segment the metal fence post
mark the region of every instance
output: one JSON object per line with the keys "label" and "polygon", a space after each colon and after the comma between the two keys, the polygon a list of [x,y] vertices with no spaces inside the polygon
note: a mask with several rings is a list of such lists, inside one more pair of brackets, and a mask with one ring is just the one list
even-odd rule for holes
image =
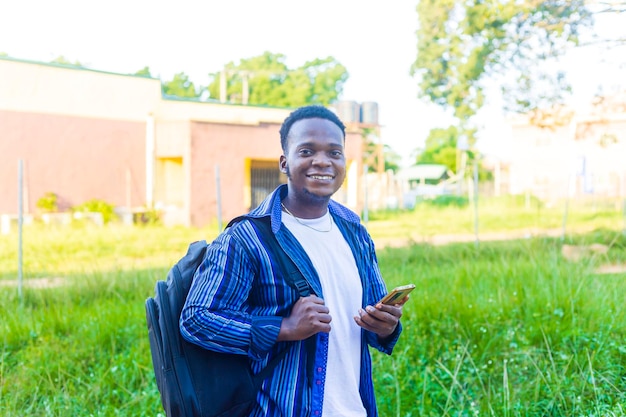
{"label": "metal fence post", "polygon": [[216,201],[218,229],[219,234],[222,230],[222,220],[221,197],[221,190],[220,169],[219,165],[215,166],[216,189]]}
{"label": "metal fence post", "polygon": [[23,228],[23,160],[18,160],[18,295],[21,303],[23,296],[23,248],[23,236],[22,238]]}
{"label": "metal fence post", "polygon": [[476,159],[474,159],[473,173],[474,181],[474,220],[475,242],[475,246],[478,247],[479,243],[479,222],[478,205],[479,187],[478,168],[478,164]]}
{"label": "metal fence post", "polygon": [[368,166],[366,163],[363,167],[364,189],[364,199],[363,218],[364,224],[367,225],[368,221],[369,214],[368,209]]}

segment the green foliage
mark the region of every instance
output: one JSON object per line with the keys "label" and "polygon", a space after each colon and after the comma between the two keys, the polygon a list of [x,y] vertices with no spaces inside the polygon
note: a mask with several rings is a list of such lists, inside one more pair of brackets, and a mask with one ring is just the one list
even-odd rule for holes
{"label": "green foliage", "polygon": [[429,205],[435,207],[456,207],[463,208],[469,205],[469,200],[466,196],[446,195],[441,195],[431,199],[418,199],[417,204],[420,205]]}
{"label": "green foliage", "polygon": [[55,193],[51,192],[46,192],[36,203],[36,207],[44,213],[52,213],[58,211],[58,197]]}
{"label": "green foliage", "polygon": [[[490,180],[493,174],[485,168],[480,158],[480,154],[472,150],[461,150],[457,149],[459,141],[460,129],[455,126],[450,126],[445,129],[439,128],[435,128],[431,130],[426,140],[424,149],[418,153],[416,160],[416,164],[440,164],[446,166],[451,172],[458,173],[463,169],[462,157],[466,158],[465,168],[467,177],[472,175],[471,170],[475,159],[479,167],[479,180]],[[474,141],[470,138],[468,146],[473,147]],[[471,136],[475,135],[475,130],[470,129]],[[465,128],[463,135],[467,135],[468,129]]]}
{"label": "green foliage", "polygon": [[84,67],[84,65],[78,61],[73,62],[62,55],[61,55],[49,62],[53,63],[68,66],[79,67]]}
{"label": "green foliage", "polygon": [[197,89],[194,84],[184,72],[179,73],[175,74],[173,79],[169,81],[163,82],[162,86],[163,88],[163,93],[170,96],[174,96],[182,98],[199,98],[202,93],[202,88]]}
{"label": "green foliage", "polygon": [[[262,55],[242,60],[238,63],[231,62],[225,66],[224,71],[226,78],[226,100],[233,103],[241,103],[244,96],[244,80],[248,83],[248,104],[294,107],[310,104],[328,105],[336,100],[343,90],[343,86],[349,76],[345,67],[331,57],[309,61],[300,67],[293,69],[289,68],[285,62],[286,56],[265,51]],[[220,99],[220,73],[214,74],[208,89],[211,98]]]}
{"label": "green foliage", "polygon": [[[496,2],[470,2],[458,0],[421,0],[418,4],[419,28],[417,33],[418,45],[417,57],[412,67],[412,74],[419,77],[419,95],[443,107],[452,109],[460,127],[465,128],[469,120],[483,106],[486,80],[503,81],[502,74],[506,74],[506,80],[515,80],[516,89],[509,88],[504,97],[508,107],[517,111],[526,111],[543,106],[549,106],[560,99],[568,86],[561,72],[547,73],[548,66],[536,63],[558,57],[578,42],[578,35],[581,28],[591,23],[591,15],[583,0],[566,1],[544,0],[508,0]],[[473,132],[465,132],[471,140],[475,139]]]}
{"label": "green foliage", "polygon": [[142,213],[141,213],[139,218],[134,222],[143,225],[150,225],[152,226],[157,225],[161,225],[162,221],[161,217],[162,213],[158,210],[154,209],[149,209]]}
{"label": "green foliage", "polygon": [[146,66],[141,69],[137,71],[134,75],[151,78],[152,76],[150,69],[148,66]]}
{"label": "green foliage", "polygon": [[427,164],[428,163],[444,165],[453,172],[457,172],[457,153],[458,129],[454,126],[450,126],[446,129],[436,128],[431,130],[425,142],[424,150],[420,152],[415,163]]}
{"label": "green foliage", "polygon": [[101,213],[105,224],[110,222],[115,219],[116,215],[114,210],[115,206],[106,202],[102,200],[96,199],[92,199],[80,205],[74,207],[71,209],[75,212],[84,212]]}

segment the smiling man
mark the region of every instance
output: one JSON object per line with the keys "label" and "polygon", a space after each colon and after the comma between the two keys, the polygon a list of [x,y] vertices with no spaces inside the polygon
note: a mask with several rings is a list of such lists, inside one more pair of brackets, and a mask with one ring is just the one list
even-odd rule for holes
{"label": "smiling man", "polygon": [[280,130],[282,151],[278,168],[287,175],[288,183],[279,187],[247,216],[268,218],[277,241],[305,277],[313,295],[302,297],[290,287],[268,260],[273,258],[254,223],[245,219],[228,228],[209,245],[205,260],[196,273],[181,319],[181,333],[188,340],[208,349],[248,356],[252,371],[257,374],[278,354],[287,349],[285,356],[263,383],[249,416],[377,416],[369,346],[390,354],[401,332],[400,318],[405,299],[391,307],[377,302],[387,293],[378,265],[373,242],[355,213],[330,198],[343,184],[346,173],[344,125],[334,113],[322,106],[308,106],[297,109],[286,118]]}

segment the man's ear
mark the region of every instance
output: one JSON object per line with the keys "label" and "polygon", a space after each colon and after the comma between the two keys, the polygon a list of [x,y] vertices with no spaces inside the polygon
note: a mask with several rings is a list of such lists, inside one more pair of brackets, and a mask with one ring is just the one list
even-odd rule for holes
{"label": "man's ear", "polygon": [[283,155],[281,155],[279,161],[279,166],[280,172],[286,174],[287,172],[287,161],[285,156]]}

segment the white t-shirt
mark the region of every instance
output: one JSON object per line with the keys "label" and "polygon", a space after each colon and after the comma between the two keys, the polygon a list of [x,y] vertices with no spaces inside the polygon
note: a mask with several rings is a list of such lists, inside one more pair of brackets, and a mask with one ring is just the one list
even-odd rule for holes
{"label": "white t-shirt", "polygon": [[349,246],[328,212],[323,217],[316,219],[297,219],[287,213],[283,212],[282,220],[285,225],[298,240],[307,253],[320,278],[325,304],[329,309],[332,319],[330,333],[322,415],[326,417],[365,417],[366,413],[359,394],[361,349],[361,329],[355,322],[353,317],[358,315],[362,300],[362,287],[355,260]]}

